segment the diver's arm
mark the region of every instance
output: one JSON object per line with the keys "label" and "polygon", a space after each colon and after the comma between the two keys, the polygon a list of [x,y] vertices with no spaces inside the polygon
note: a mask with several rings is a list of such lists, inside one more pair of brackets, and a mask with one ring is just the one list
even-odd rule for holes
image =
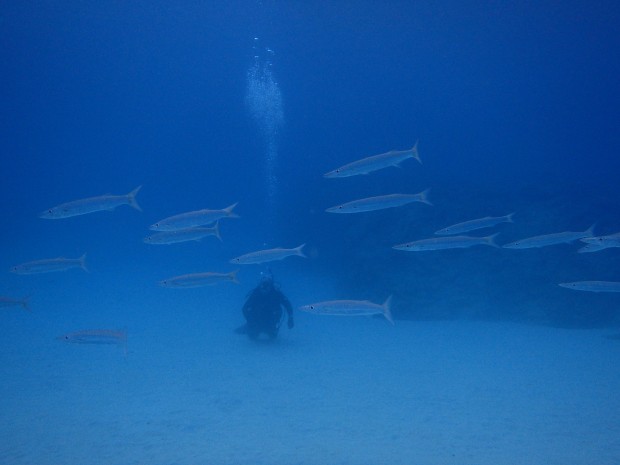
{"label": "diver's arm", "polygon": [[282,302],[281,300],[282,305],[286,310],[288,319],[287,324],[288,324],[288,328],[293,328],[294,324],[293,315],[293,309],[291,304],[289,300],[282,293]]}
{"label": "diver's arm", "polygon": [[255,301],[253,294],[251,296],[247,298],[242,308],[242,312],[244,316],[247,320],[248,314],[252,306],[254,299]]}

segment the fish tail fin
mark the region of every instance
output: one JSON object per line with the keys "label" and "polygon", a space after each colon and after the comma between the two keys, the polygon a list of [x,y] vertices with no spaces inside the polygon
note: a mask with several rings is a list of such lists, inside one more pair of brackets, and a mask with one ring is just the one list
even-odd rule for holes
{"label": "fish tail fin", "polygon": [[128,194],[127,195],[128,200],[128,204],[133,208],[139,211],[143,211],[139,204],[137,203],[136,198],[137,193],[139,192],[142,186],[140,185]]}
{"label": "fish tail fin", "polygon": [[218,220],[213,228],[213,229],[215,237],[217,237],[222,243],[222,239],[220,233],[219,225],[219,221]]}
{"label": "fish tail fin", "polygon": [[390,295],[382,305],[383,313],[383,314],[388,321],[393,325],[395,324],[394,321],[391,311],[391,307],[392,295]]}
{"label": "fish tail fin", "polygon": [[418,150],[418,144],[419,140],[417,140],[411,150],[412,151],[412,155],[421,165],[422,163],[421,158],[420,158]]}
{"label": "fish tail fin", "polygon": [[513,212],[505,216],[506,219],[506,222],[513,223],[514,223],[513,216],[514,216],[516,212]]}
{"label": "fish tail fin", "polygon": [[594,237],[594,229],[596,225],[596,223],[594,223],[583,233],[587,235],[586,237]]}
{"label": "fish tail fin", "polygon": [[239,282],[237,278],[237,273],[239,272],[238,268],[237,270],[235,270],[230,273],[229,274],[231,278],[231,281],[236,284],[239,284]]}
{"label": "fish tail fin", "polygon": [[87,268],[86,261],[86,253],[85,253],[77,260],[79,260],[80,268],[84,270],[85,272],[89,272],[91,271]]}
{"label": "fish tail fin", "polygon": [[239,202],[235,202],[235,203],[223,209],[223,210],[226,214],[227,217],[233,218],[237,218],[240,216],[238,215],[232,211],[236,206],[238,203]]}
{"label": "fish tail fin", "polygon": [[30,307],[29,303],[31,296],[27,296],[22,299],[21,305],[23,309],[29,312],[33,311],[32,310]]}
{"label": "fish tail fin", "polygon": [[433,206],[433,203],[428,200],[428,195],[430,191],[430,187],[419,194],[419,201],[428,205]]}
{"label": "fish tail fin", "polygon": [[304,243],[294,249],[296,255],[306,258],[307,258],[303,251],[303,246],[304,248],[306,244]]}
{"label": "fish tail fin", "polygon": [[488,245],[496,248],[500,248],[500,246],[495,242],[495,238],[497,237],[499,233],[495,233],[495,234],[485,237],[484,238],[484,243]]}

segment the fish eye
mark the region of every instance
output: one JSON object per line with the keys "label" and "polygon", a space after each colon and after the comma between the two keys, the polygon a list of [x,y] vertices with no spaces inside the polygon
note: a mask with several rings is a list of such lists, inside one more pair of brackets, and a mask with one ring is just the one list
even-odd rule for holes
{"label": "fish eye", "polygon": [[311,304],[310,309],[312,309],[313,311],[314,307],[313,304],[312,306]]}
{"label": "fish eye", "polygon": [[50,209],[49,208],[48,213],[52,213],[52,209]]}

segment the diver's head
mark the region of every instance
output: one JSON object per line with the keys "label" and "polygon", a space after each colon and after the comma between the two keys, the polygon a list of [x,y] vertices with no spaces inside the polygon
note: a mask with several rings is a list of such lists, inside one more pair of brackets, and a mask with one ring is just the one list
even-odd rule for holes
{"label": "diver's head", "polygon": [[274,289],[274,283],[273,278],[270,274],[266,274],[261,277],[258,288],[263,292],[268,292]]}

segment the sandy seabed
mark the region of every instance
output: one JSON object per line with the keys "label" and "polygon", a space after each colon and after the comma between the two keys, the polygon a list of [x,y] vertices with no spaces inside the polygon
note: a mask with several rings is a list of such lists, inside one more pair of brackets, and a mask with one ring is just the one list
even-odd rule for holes
{"label": "sandy seabed", "polygon": [[[145,319],[128,327],[128,353],[114,346],[65,344],[54,339],[60,329],[32,321],[35,315],[14,315],[7,321],[1,346],[0,463],[14,465],[140,465],[385,464],[476,464],[613,465],[620,463],[620,341],[604,337],[614,330],[571,330],[489,322],[398,322],[394,327],[377,318],[343,318],[298,314],[294,330],[283,328],[280,339],[274,344],[257,344],[231,331],[240,321],[238,312],[205,316],[203,308],[175,310],[167,320]],[[238,307],[238,302],[214,301],[213,307]]]}

